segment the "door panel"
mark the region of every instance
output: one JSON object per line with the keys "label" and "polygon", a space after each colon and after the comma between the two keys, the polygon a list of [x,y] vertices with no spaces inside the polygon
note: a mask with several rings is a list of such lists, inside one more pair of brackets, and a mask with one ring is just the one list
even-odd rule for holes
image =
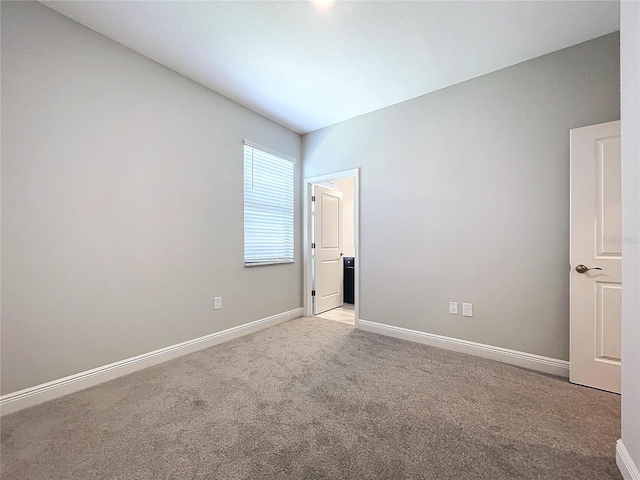
{"label": "door panel", "polygon": [[598,256],[621,257],[621,242],[615,242],[616,237],[621,237],[621,153],[620,136],[612,138],[599,140],[596,147],[597,155],[597,167],[596,182],[598,186],[597,197],[598,202],[597,223],[598,229],[597,234]]}
{"label": "door panel", "polygon": [[313,192],[315,198],[314,207],[314,226],[313,235],[315,246],[313,250],[313,287],[315,294],[313,308],[313,313],[317,314],[343,305],[343,269],[342,265],[343,211],[343,193],[324,187],[314,185]]}
{"label": "door panel", "polygon": [[621,339],[620,322],[610,321],[610,319],[621,318],[621,285],[601,282],[596,282],[597,293],[596,294],[596,354],[596,359],[612,361],[620,363],[621,357]]}
{"label": "door panel", "polygon": [[325,249],[340,249],[341,229],[336,227],[342,225],[339,221],[340,213],[340,204],[342,199],[332,194],[322,193],[316,197],[321,204],[321,219],[320,244],[320,248]]}
{"label": "door panel", "polygon": [[[570,380],[575,383],[620,393],[621,295],[621,180],[620,121],[571,130],[571,275]],[[580,264],[592,269],[580,273],[576,269]]]}
{"label": "door panel", "polygon": [[339,288],[339,279],[340,261],[331,260],[321,262],[322,275],[319,276],[322,282],[318,290],[322,293],[316,295],[324,299],[341,294],[340,293]]}

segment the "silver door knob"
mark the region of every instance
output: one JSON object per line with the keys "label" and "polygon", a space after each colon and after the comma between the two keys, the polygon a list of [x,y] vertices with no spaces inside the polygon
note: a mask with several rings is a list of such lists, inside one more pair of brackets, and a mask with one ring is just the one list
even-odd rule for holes
{"label": "silver door knob", "polygon": [[590,270],[602,270],[602,268],[596,267],[591,268],[587,267],[584,265],[581,264],[577,266],[575,270],[579,273],[585,273]]}

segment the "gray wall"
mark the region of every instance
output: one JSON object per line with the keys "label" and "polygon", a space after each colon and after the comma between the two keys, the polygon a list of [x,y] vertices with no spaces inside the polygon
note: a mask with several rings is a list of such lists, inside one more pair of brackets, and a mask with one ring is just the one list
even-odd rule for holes
{"label": "gray wall", "polygon": [[635,464],[636,469],[640,469],[640,242],[640,46],[640,2],[621,2],[621,45],[622,144],[623,208],[623,236],[626,240],[623,244],[623,295],[622,318],[622,439]]}
{"label": "gray wall", "polygon": [[[310,177],[361,166],[361,319],[568,360],[569,310],[569,129],[619,119],[619,34],[615,33],[305,135],[303,139],[304,177]],[[474,318],[448,315],[448,301],[473,302]]]}
{"label": "gray wall", "polygon": [[[296,265],[245,268],[243,264],[243,138],[300,159],[300,136],[38,4],[2,2],[2,357],[2,390],[4,394],[302,306],[300,245],[298,241]],[[296,235],[301,239],[299,188],[296,193]],[[223,296],[223,310],[213,311],[213,296]],[[296,167],[297,186],[300,182],[300,166]]]}

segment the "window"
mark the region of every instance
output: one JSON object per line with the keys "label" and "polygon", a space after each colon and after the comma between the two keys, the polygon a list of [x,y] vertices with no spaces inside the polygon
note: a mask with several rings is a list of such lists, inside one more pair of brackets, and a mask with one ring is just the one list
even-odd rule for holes
{"label": "window", "polygon": [[294,161],[284,156],[274,153],[245,141],[244,150],[244,261],[246,266],[294,262]]}

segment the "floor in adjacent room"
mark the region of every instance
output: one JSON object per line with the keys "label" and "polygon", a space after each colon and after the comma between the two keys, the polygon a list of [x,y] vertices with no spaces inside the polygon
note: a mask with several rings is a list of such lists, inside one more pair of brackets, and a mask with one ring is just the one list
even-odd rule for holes
{"label": "floor in adjacent room", "polygon": [[365,332],[339,322],[313,317],[297,319],[7,416],[2,418],[1,462],[2,480],[45,479],[437,479],[549,479],[622,479],[615,464],[615,443],[620,435],[620,396],[571,384],[567,380],[492,361]]}
{"label": "floor in adjacent room", "polygon": [[318,317],[329,320],[332,320],[352,325],[355,325],[355,313],[354,304],[345,303],[341,306],[316,315]]}

